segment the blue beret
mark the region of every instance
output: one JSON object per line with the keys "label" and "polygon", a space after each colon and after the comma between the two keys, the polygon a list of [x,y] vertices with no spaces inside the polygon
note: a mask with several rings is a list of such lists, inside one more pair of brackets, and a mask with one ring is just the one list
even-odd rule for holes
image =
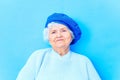
{"label": "blue beret", "polygon": [[54,22],[60,23],[67,26],[73,33],[74,37],[74,38],[71,43],[72,44],[76,43],[80,38],[81,36],[81,31],[77,23],[71,18],[65,14],[61,13],[54,13],[48,17],[46,22],[45,27],[47,27],[49,23]]}

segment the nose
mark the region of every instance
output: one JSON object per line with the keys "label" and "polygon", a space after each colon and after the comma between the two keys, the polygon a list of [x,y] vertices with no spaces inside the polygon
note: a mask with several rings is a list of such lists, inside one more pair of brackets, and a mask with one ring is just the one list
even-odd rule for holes
{"label": "nose", "polygon": [[57,32],[57,37],[61,37],[62,35],[60,31]]}

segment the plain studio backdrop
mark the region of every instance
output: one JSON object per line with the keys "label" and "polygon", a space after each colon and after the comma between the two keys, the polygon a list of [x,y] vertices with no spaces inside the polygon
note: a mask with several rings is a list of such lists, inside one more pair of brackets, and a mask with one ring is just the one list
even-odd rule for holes
{"label": "plain studio backdrop", "polygon": [[47,43],[43,41],[42,31],[43,31],[46,20],[49,15],[55,12],[61,12],[66,14],[73,18],[79,25],[83,33],[81,39],[74,45],[70,48],[74,51],[87,56],[90,58],[99,74],[101,76],[102,80],[120,80],[120,76],[117,74],[120,74],[120,43],[120,35],[119,37],[120,31],[120,0],[0,0],[0,80],[15,80],[18,74],[18,73],[26,62],[28,58],[32,53],[34,51],[38,49],[40,49],[50,47]]}

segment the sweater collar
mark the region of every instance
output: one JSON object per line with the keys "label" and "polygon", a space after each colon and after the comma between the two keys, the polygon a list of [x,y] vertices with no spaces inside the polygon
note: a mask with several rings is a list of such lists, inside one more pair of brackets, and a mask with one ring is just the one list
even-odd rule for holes
{"label": "sweater collar", "polygon": [[52,49],[51,51],[52,57],[62,60],[66,60],[64,59],[68,60],[66,59],[70,58],[70,57],[71,53],[70,55],[71,51],[69,51],[64,55],[62,56],[58,54],[60,53],[58,53]]}

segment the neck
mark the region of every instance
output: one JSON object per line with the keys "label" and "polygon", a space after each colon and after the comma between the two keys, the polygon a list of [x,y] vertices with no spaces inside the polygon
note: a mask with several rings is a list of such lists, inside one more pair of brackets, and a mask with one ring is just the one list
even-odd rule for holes
{"label": "neck", "polygon": [[69,49],[69,47],[64,48],[66,47],[62,48],[52,48],[58,53],[59,53],[60,56],[63,56],[68,53]]}

